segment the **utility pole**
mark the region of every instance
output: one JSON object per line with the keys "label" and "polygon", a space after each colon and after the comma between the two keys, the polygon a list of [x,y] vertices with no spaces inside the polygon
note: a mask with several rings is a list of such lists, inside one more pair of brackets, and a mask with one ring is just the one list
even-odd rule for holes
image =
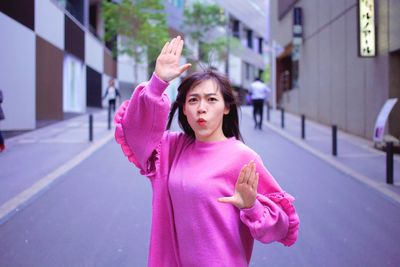
{"label": "utility pole", "polygon": [[272,97],[272,107],[275,111],[277,104],[277,77],[278,79],[277,74],[276,60],[277,56],[283,52],[283,47],[278,43],[274,40],[272,40],[271,55],[271,65],[272,63],[271,77]]}
{"label": "utility pole", "polygon": [[228,79],[230,78],[229,75],[229,64],[230,46],[230,23],[229,14],[225,9],[226,26],[227,50],[226,60],[225,65],[225,73]]}
{"label": "utility pole", "polygon": [[276,44],[275,40],[272,41],[271,58],[272,67],[271,76],[272,94],[272,107],[275,111],[276,107],[276,92],[277,94],[276,81]]}

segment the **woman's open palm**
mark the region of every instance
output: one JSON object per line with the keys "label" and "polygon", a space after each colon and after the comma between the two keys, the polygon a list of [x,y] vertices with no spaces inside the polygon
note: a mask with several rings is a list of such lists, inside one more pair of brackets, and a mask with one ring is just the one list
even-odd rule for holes
{"label": "woman's open palm", "polygon": [[169,82],[179,76],[188,69],[190,68],[191,64],[185,64],[181,66],[179,64],[180,58],[183,48],[184,43],[180,36],[172,39],[171,42],[167,42],[164,46],[161,52],[156,61],[155,74],[164,81]]}
{"label": "woman's open palm", "polygon": [[249,208],[253,206],[256,200],[258,183],[259,179],[259,175],[256,171],[256,165],[253,160],[249,162],[249,163],[243,166],[241,170],[237,181],[235,185],[235,191],[233,196],[227,197],[222,197],[217,200],[223,203],[229,203],[235,206],[240,209]]}

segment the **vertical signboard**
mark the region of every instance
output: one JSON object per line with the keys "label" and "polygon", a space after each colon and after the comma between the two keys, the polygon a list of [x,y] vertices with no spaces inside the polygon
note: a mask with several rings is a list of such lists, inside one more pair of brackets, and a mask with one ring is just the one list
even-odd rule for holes
{"label": "vertical signboard", "polygon": [[359,29],[358,33],[359,37],[359,57],[372,57],[376,56],[376,46],[375,13],[375,9],[374,0],[359,0],[358,3],[359,16],[358,17],[359,25]]}
{"label": "vertical signboard", "polygon": [[294,7],[293,10],[293,36],[292,45],[293,43],[292,50],[292,88],[298,88],[299,72],[300,46],[301,48],[302,43],[303,33],[303,27],[302,9],[299,7]]}
{"label": "vertical signboard", "polygon": [[299,7],[294,7],[293,12],[293,44],[296,45],[301,45],[302,43],[303,30],[302,27],[302,9]]}

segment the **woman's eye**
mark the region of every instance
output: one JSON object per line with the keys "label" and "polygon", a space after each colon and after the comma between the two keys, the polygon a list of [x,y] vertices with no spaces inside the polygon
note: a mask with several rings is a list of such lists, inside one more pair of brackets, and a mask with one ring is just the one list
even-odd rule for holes
{"label": "woman's eye", "polygon": [[210,103],[211,102],[215,102],[219,100],[216,98],[209,98]]}
{"label": "woman's eye", "polygon": [[197,101],[197,99],[195,98],[191,98],[187,101],[190,103],[193,103]]}

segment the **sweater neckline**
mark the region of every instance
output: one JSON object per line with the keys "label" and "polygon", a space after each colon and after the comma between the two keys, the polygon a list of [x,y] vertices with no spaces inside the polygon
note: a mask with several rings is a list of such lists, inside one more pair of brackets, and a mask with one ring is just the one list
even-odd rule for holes
{"label": "sweater neckline", "polygon": [[235,140],[237,139],[233,136],[234,137],[230,137],[221,141],[202,141],[195,139],[194,144],[196,149],[197,148],[203,149],[210,148],[214,148],[220,146],[222,146]]}

